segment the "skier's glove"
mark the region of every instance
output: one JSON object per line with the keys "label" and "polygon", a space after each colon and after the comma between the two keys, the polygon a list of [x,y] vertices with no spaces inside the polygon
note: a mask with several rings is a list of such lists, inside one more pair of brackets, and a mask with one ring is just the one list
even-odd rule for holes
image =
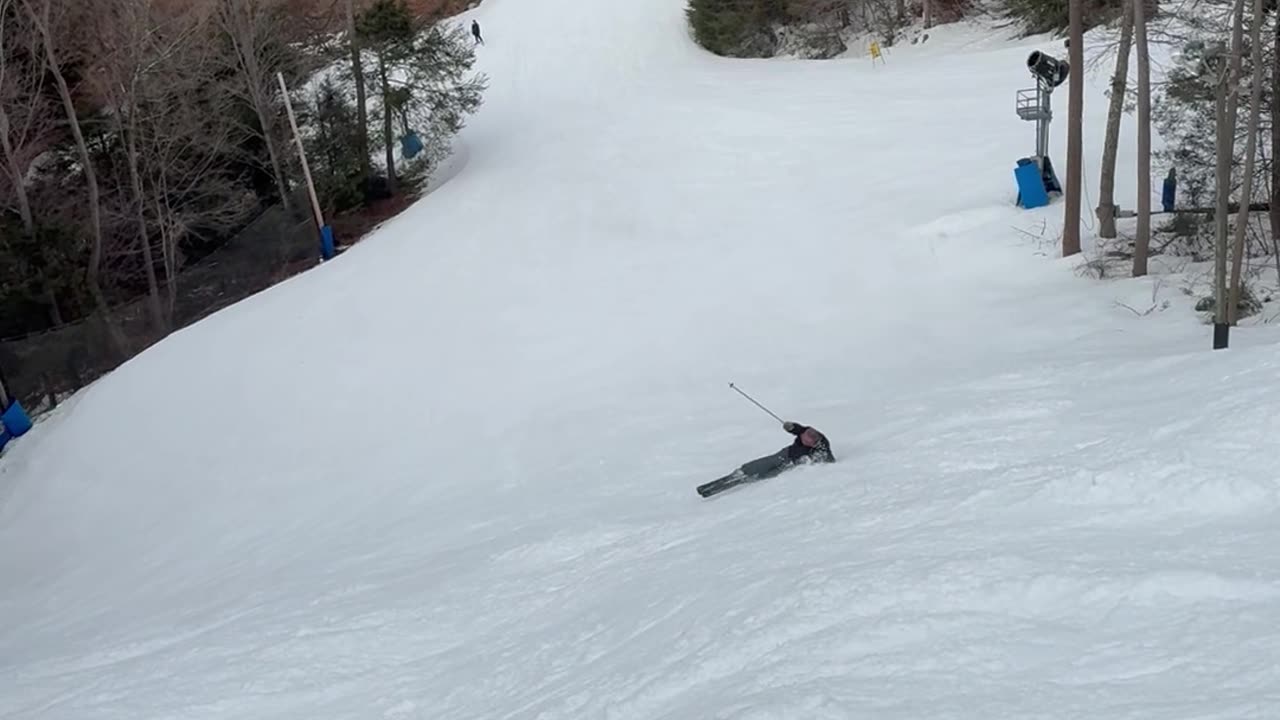
{"label": "skier's glove", "polygon": [[783,423],[783,427],[786,432],[793,433],[797,427],[796,423],[790,421],[786,421]]}

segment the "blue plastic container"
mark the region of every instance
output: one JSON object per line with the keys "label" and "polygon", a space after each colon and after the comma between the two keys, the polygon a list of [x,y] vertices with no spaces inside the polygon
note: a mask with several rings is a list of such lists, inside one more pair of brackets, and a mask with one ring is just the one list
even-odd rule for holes
{"label": "blue plastic container", "polygon": [[0,421],[3,425],[4,431],[9,437],[20,437],[32,428],[32,422],[19,402],[14,401],[11,406],[0,415]]}
{"label": "blue plastic container", "polygon": [[401,139],[402,145],[402,153],[405,158],[412,159],[418,155],[423,150],[424,146],[419,136],[414,131],[410,131]]}
{"label": "blue plastic container", "polygon": [[1014,172],[1019,191],[1018,203],[1025,209],[1030,209],[1048,205],[1049,200],[1039,165],[1034,160],[1022,159]]}

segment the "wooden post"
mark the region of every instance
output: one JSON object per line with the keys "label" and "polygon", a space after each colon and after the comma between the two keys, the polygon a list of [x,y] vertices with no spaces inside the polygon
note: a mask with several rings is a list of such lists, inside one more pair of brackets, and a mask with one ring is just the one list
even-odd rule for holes
{"label": "wooden post", "polygon": [[323,216],[307,161],[304,145],[298,129],[287,86],[282,74],[278,71],[277,76],[282,93],[291,127],[297,147],[305,180],[307,186],[316,226],[318,232],[323,232],[324,224]]}

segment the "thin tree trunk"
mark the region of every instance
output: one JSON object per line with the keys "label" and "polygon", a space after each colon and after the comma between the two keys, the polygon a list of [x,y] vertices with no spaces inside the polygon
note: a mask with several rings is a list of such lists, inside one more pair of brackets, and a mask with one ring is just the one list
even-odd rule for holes
{"label": "thin tree trunk", "polygon": [[[24,236],[33,242],[36,234],[35,222],[21,168],[17,161],[16,154],[10,138],[11,127],[9,118],[4,106],[0,103],[0,150],[3,154],[15,193]],[[56,327],[65,323],[58,304],[56,294],[44,270],[41,266],[37,270],[50,322]]]}
{"label": "thin tree trunk", "polygon": [[276,122],[270,111],[270,102],[263,94],[260,83],[253,91],[257,97],[256,105],[264,141],[282,205],[287,210],[292,208],[289,183],[281,162],[276,142]]}
{"label": "thin tree trunk", "polygon": [[18,164],[15,150],[10,139],[11,128],[9,118],[3,104],[0,104],[0,148],[3,152],[17,200],[19,215],[23,225],[24,231],[28,236],[34,237],[35,231],[35,224],[21,167]]}
{"label": "thin tree trunk", "polygon": [[1080,229],[1081,195],[1083,88],[1083,0],[1069,0],[1070,31],[1069,36],[1069,62],[1072,71],[1069,76],[1069,103],[1067,169],[1064,216],[1063,257],[1078,254],[1081,250]]}
{"label": "thin tree trunk", "polygon": [[353,74],[355,83],[358,119],[357,142],[357,149],[360,157],[362,178],[367,179],[371,174],[368,135],[368,119],[365,81],[362,64],[360,39],[356,29],[354,0],[345,0],[347,27],[349,39]]}
{"label": "thin tree trunk", "polygon": [[22,0],[27,13],[41,38],[44,48],[46,65],[56,85],[80,159],[88,191],[88,206],[92,236],[89,261],[86,276],[86,282],[97,309],[102,316],[116,351],[122,355],[127,352],[127,343],[119,328],[111,321],[110,309],[100,284],[100,275],[104,241],[101,219],[100,192],[95,169],[79,123],[79,119],[69,87],[61,71],[48,22],[48,0],[45,6],[45,16],[41,17],[31,5],[32,0]]}
{"label": "thin tree trunk", "polygon": [[1221,325],[1226,323],[1225,305],[1226,301],[1226,262],[1228,223],[1232,139],[1227,127],[1227,81],[1224,73],[1218,84],[1215,110],[1217,130],[1215,185],[1216,198],[1215,223],[1215,324]]}
{"label": "thin tree trunk", "polygon": [[1243,261],[1249,214],[1249,205],[1252,199],[1253,179],[1261,105],[1262,75],[1261,30],[1264,21],[1263,0],[1255,0],[1251,32],[1252,64],[1250,111],[1247,127],[1245,157],[1239,210],[1236,222],[1230,285],[1230,299],[1227,307],[1229,324],[1234,325],[1238,322],[1238,308],[1241,292]]}
{"label": "thin tree trunk", "polygon": [[1116,207],[1114,199],[1114,187],[1119,137],[1125,97],[1130,53],[1133,39],[1134,17],[1132,10],[1133,0],[1126,0],[1122,15],[1120,41],[1111,86],[1111,95],[1104,144],[1100,182],[1099,203],[1096,211],[1099,222],[1099,237],[1110,239],[1117,237],[1116,222]]}
{"label": "thin tree trunk", "polygon": [[1133,276],[1138,277],[1148,274],[1148,256],[1151,232],[1151,107],[1149,53],[1145,0],[1133,0],[1133,18],[1138,70],[1138,122],[1137,233],[1133,269]]}
{"label": "thin tree trunk", "polygon": [[177,239],[174,235],[173,209],[170,202],[171,190],[168,184],[169,176],[167,169],[162,167],[160,172],[161,210],[160,214],[162,231],[162,251],[165,257],[165,264],[168,281],[167,287],[168,293],[169,312],[172,317],[177,317],[177,295],[179,283],[179,268],[177,256]]}
{"label": "thin tree trunk", "polygon": [[137,166],[136,150],[130,149],[128,162],[131,186],[136,198],[136,218],[139,224],[139,243],[142,254],[148,288],[148,298],[147,305],[154,331],[167,334],[168,326],[161,304],[159,284],[155,268],[155,262],[143,206],[144,198],[142,185]]}
{"label": "thin tree trunk", "polygon": [[261,26],[261,11],[255,15],[255,6],[245,3],[253,0],[228,0],[221,8],[225,29],[233,45],[240,68],[259,122],[278,192],[286,209],[291,207],[288,182],[280,161],[274,133],[276,126],[269,95],[264,89],[270,82],[259,61],[258,54],[264,40],[261,36],[268,29]]}
{"label": "thin tree trunk", "polygon": [[132,100],[136,95],[136,89],[131,91],[128,112],[128,129],[116,113],[116,124],[124,142],[131,187],[135,198],[135,218],[138,223],[139,243],[142,254],[148,288],[147,306],[153,329],[162,334],[167,332],[167,324],[161,305],[160,292],[149,235],[149,228],[145,215],[145,195],[139,171],[137,144],[137,106]]}
{"label": "thin tree trunk", "polygon": [[932,0],[923,0],[923,23],[925,29],[930,29],[933,24]]}
{"label": "thin tree trunk", "polygon": [[[3,155],[14,191],[25,238],[35,243],[36,227],[23,172],[17,158],[17,151],[11,138],[12,126],[8,111],[4,104],[0,104],[0,151]],[[59,307],[55,290],[49,280],[44,267],[38,265],[36,270],[51,324],[56,327],[65,323]],[[8,52],[8,48],[4,46],[4,34],[6,29],[0,16],[0,54]],[[5,67],[5,57],[0,55],[0,83],[4,83]],[[8,0],[0,0],[0,13],[6,13],[9,6]]]}
{"label": "thin tree trunk", "polygon": [[287,209],[291,209],[290,190],[287,177],[284,172],[276,142],[275,130],[276,126],[275,119],[271,114],[271,104],[262,89],[262,83],[266,82],[254,60],[254,70],[246,75],[253,85],[251,91],[267,151],[273,174],[283,206]]}
{"label": "thin tree trunk", "polygon": [[44,300],[50,323],[54,327],[58,327],[66,323],[58,302],[58,298],[53,286],[45,271],[42,267],[38,272],[40,282],[44,295]]}
{"label": "thin tree trunk", "polygon": [[384,58],[379,56],[379,70],[382,87],[384,124],[384,139],[386,152],[388,191],[394,195],[397,191],[397,182],[394,161],[394,135],[391,102],[391,91]]}
{"label": "thin tree trunk", "polygon": [[[167,313],[176,325],[179,321],[176,314],[176,296],[178,284],[176,265],[176,248],[170,230],[169,220],[170,216],[166,211],[168,204],[158,193],[153,202],[161,237],[161,253],[166,275],[166,291]],[[163,170],[159,186],[165,187]]]}
{"label": "thin tree trunk", "polygon": [[276,126],[275,119],[272,115],[270,100],[263,91],[263,83],[267,82],[261,73],[261,69],[255,59],[250,59],[252,70],[247,69],[246,78],[252,85],[251,92],[268,154],[281,202],[286,209],[291,209],[290,190],[287,177],[284,172],[276,142],[275,130]]}
{"label": "thin tree trunk", "polygon": [[[1271,178],[1270,233],[1275,245],[1280,248],[1280,22],[1277,22],[1275,30],[1271,84],[1272,89],[1271,100]],[[1276,262],[1280,262],[1279,255]]]}

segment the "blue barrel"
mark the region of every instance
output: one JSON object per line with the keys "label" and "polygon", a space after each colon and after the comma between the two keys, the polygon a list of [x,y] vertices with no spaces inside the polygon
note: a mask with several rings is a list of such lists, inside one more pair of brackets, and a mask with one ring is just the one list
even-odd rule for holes
{"label": "blue barrel", "polygon": [[333,258],[335,254],[335,244],[333,231],[331,226],[327,224],[321,228],[321,256],[323,260],[329,260]]}

